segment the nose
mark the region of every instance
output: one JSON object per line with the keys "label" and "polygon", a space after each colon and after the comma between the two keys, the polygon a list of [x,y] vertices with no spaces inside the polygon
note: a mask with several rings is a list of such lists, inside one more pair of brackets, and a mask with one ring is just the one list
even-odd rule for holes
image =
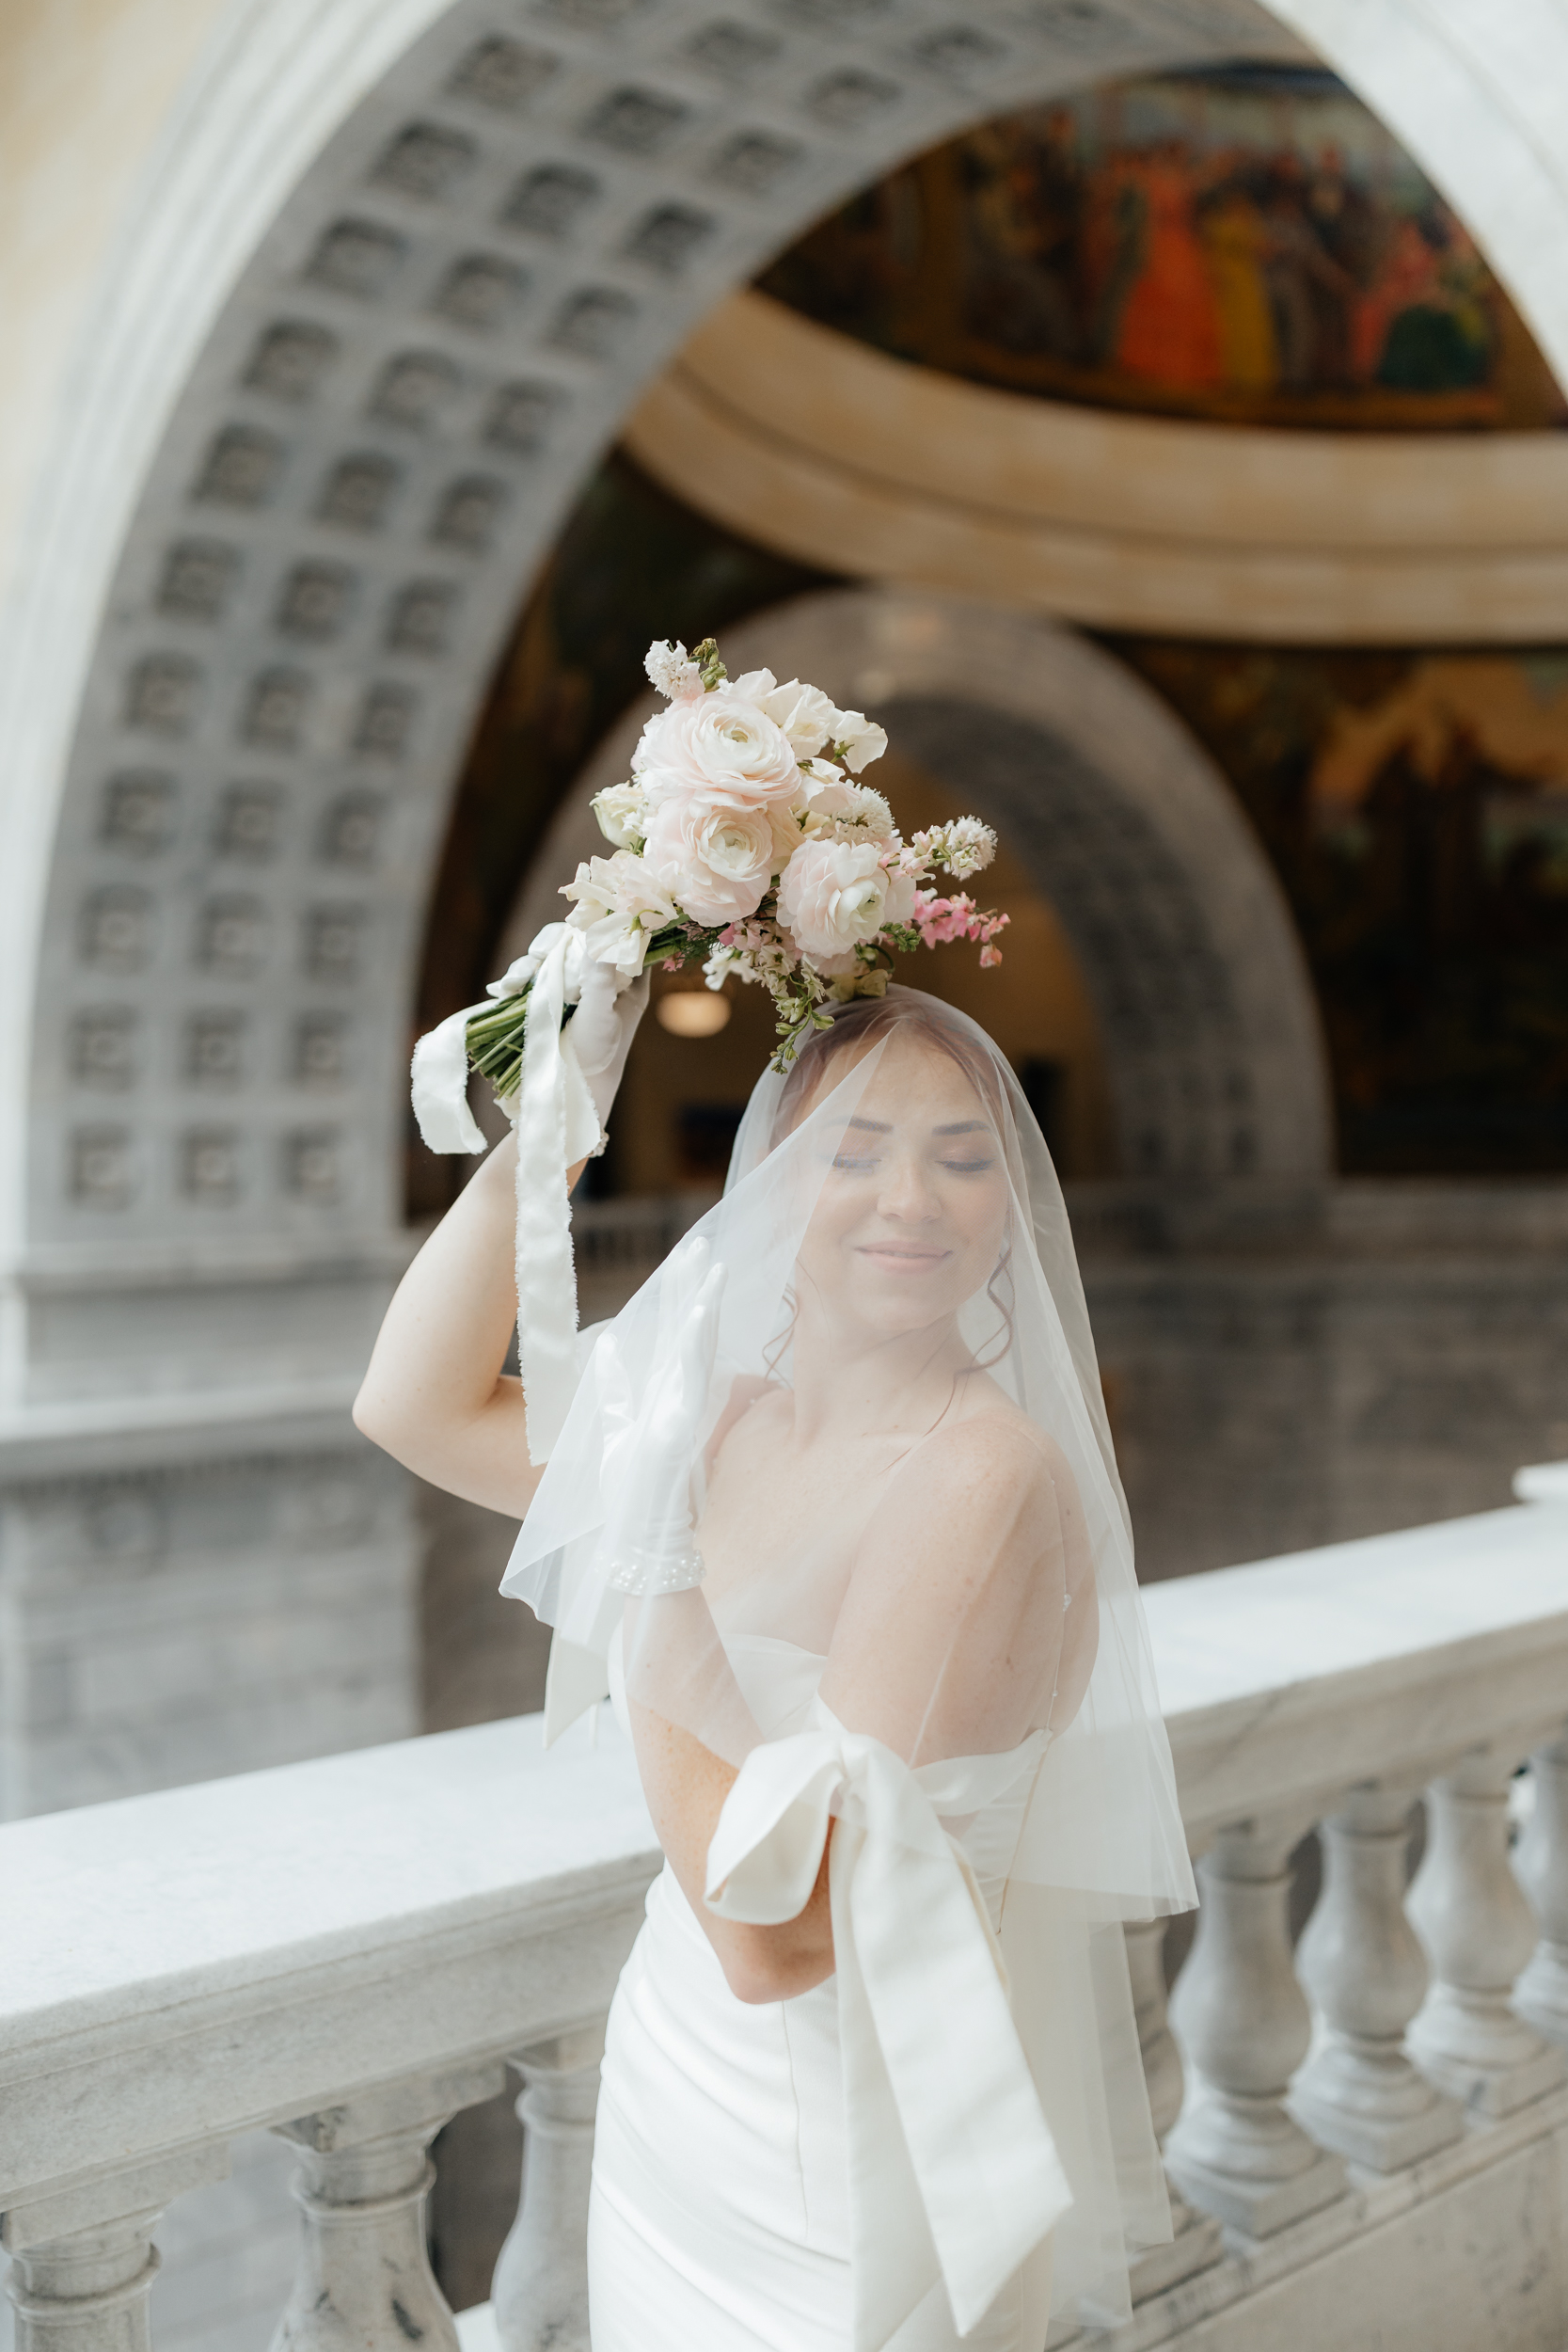
{"label": "nose", "polygon": [[934,1191],[922,1159],[915,1153],[891,1154],[883,1169],[878,1198],[878,1212],[890,1220],[911,1223],[928,1221],[942,1215],[942,1205]]}

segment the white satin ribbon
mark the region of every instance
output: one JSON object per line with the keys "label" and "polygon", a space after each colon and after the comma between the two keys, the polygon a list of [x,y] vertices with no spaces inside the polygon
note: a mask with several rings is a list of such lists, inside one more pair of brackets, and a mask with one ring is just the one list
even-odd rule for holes
{"label": "white satin ribbon", "polygon": [[411,1065],[413,1104],[422,1138],[435,1152],[479,1152],[488,1145],[467,1104],[467,1026],[471,1018],[531,983],[518,1095],[505,1105],[517,1132],[515,1268],[519,1309],[519,1341],[531,1461],[543,1464],[558,1438],[577,1385],[577,1299],[566,1180],[568,1167],[596,1152],[602,1140],[601,1123],[569,1034],[561,1033],[565,1006],[578,1001],[588,959],[582,933],[562,922],[545,927],[531,946],[487,992],[487,1000],[452,1015],[418,1041]]}
{"label": "white satin ribbon", "polygon": [[969,1866],[937,1816],[944,1803],[974,1810],[975,1758],[912,1771],[880,1741],[833,1726],[762,1744],[749,1756],[725,1804],[708,1852],[707,1902],[721,1916],[764,1926],[797,1917],[813,1890],[833,1812],[839,1816],[831,1849],[830,1881],[848,2160],[855,2352],[880,2352],[941,2276],[960,2334],[969,2332],[1073,2201],[1011,2014],[997,1945]]}

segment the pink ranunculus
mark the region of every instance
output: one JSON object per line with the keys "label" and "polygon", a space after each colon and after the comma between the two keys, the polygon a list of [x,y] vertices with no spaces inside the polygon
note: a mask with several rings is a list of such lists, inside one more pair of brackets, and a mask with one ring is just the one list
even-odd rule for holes
{"label": "pink ranunculus", "polygon": [[884,865],[877,843],[812,839],[794,851],[779,885],[779,915],[803,953],[813,961],[841,957],[861,941],[874,937],[887,921],[907,921],[913,910],[914,885]]}
{"label": "pink ranunculus", "polygon": [[705,925],[730,924],[752,914],[768,889],[775,863],[773,828],[768,808],[736,806],[721,794],[673,792],[656,803],[648,825],[643,855],[653,873],[688,915]]}
{"label": "pink ranunculus", "polygon": [[657,800],[673,793],[721,794],[735,805],[755,807],[790,799],[801,789],[796,753],[783,728],[749,699],[721,688],[693,699],[675,702],[647,724],[633,759],[633,771],[641,785]]}

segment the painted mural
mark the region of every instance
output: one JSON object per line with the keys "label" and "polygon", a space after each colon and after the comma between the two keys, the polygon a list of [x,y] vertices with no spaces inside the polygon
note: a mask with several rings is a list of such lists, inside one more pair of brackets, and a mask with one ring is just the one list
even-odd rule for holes
{"label": "painted mural", "polygon": [[1521,1173],[1568,1170],[1568,653],[1431,654],[1230,648],[1121,638],[1110,642],[1178,708],[1228,774],[1268,849],[1295,914],[1324,1019],[1338,1104],[1340,1165],[1347,1173]]}
{"label": "painted mural", "polygon": [[813,317],[898,355],[974,380],[1076,402],[1250,422],[1341,429],[1541,427],[1568,421],[1568,411],[1531,338],[1468,233],[1416,164],[1344,86],[1323,69],[1254,65],[1140,79],[986,123],[893,173],[818,226],[764,276],[761,287]]}

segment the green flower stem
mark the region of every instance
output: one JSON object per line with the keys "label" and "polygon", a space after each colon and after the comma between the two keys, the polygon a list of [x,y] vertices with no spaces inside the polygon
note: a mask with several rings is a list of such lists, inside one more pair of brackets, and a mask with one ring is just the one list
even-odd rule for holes
{"label": "green flower stem", "polygon": [[[503,1102],[519,1092],[531,982],[516,994],[499,1000],[493,1008],[472,1016],[466,1027],[466,1043],[469,1065]],[[694,933],[685,925],[667,927],[650,939],[644,959],[649,966],[678,958],[684,965],[705,958],[718,936],[717,929]],[[575,1008],[567,1006],[562,1025],[571,1019]]]}

